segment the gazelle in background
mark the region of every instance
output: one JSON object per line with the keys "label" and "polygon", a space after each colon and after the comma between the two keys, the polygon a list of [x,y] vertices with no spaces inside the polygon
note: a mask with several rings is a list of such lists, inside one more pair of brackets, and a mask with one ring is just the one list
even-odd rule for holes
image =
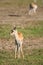
{"label": "gazelle in background", "polygon": [[11,35],[15,37],[15,59],[17,54],[19,59],[20,57],[20,55],[21,53],[24,59],[23,51],[22,48],[23,50],[22,46],[23,42],[23,34],[22,33],[17,31],[16,27],[15,26],[13,30],[11,30]]}
{"label": "gazelle in background", "polygon": [[36,14],[36,11],[38,7],[36,3],[31,3],[29,6],[29,15],[34,14]]}

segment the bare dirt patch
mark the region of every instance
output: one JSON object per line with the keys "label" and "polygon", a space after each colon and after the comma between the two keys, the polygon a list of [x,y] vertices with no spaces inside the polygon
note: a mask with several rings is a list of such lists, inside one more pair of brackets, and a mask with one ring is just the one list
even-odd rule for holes
{"label": "bare dirt patch", "polygon": [[[39,49],[43,49],[43,38],[26,38],[28,39],[24,39],[23,45],[24,51],[26,48],[26,50]],[[14,50],[15,46],[15,42],[13,38],[12,40],[10,39],[8,40],[4,39],[0,39],[0,50]]]}

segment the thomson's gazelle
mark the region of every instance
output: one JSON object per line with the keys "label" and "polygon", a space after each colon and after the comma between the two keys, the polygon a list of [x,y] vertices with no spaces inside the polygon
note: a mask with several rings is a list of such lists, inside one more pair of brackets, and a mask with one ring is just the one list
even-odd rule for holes
{"label": "thomson's gazelle", "polygon": [[29,6],[29,15],[33,14],[34,12],[36,15],[36,11],[38,7],[36,3],[31,3]]}
{"label": "thomson's gazelle", "polygon": [[22,48],[23,50],[22,46],[23,42],[23,34],[22,33],[17,31],[16,27],[15,26],[13,30],[11,30],[11,35],[15,37],[15,59],[17,54],[19,59],[20,57],[20,55],[21,53],[24,59],[23,51]]}

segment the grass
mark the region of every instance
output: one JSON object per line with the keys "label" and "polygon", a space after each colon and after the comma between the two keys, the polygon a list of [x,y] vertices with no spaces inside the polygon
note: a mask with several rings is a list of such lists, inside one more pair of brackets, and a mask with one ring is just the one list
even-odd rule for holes
{"label": "grass", "polygon": [[[34,1],[35,0],[7,0],[9,1],[5,0],[7,1],[0,1],[0,6],[5,6],[3,7],[8,6],[16,6],[14,7],[20,6],[18,7],[25,6],[23,7],[30,5],[28,4]],[[41,6],[43,6],[43,4],[42,0],[36,0],[38,5]]]}
{"label": "grass", "polygon": [[8,24],[0,24],[0,38],[9,38],[10,36],[10,34],[9,34],[12,26]]}
{"label": "grass", "polygon": [[[24,36],[24,38],[31,37],[43,37],[43,21],[38,21],[36,22],[37,23],[33,22],[35,24],[31,24],[30,26],[23,27],[25,28],[19,27],[17,27],[18,31],[22,32]],[[0,24],[0,38],[4,38],[9,39],[10,38],[10,34],[11,30],[13,27],[12,25],[8,24]]]}
{"label": "grass", "polygon": [[43,65],[43,49],[36,49],[32,50],[31,54],[27,53],[27,56],[25,52],[25,58],[24,59],[20,58],[21,59],[15,59],[14,56],[14,51],[10,51],[9,53],[9,51],[5,51],[5,50],[0,51],[0,65]]}
{"label": "grass", "polygon": [[[28,50],[23,50],[25,51],[24,54],[25,54],[25,58],[24,59],[20,58],[22,59],[15,59],[14,56],[15,52],[14,54],[14,50],[10,51],[2,50],[0,50],[0,65],[43,65],[43,49],[34,49],[31,51],[30,49],[31,54],[27,52],[26,54],[26,51]],[[31,25],[23,28],[21,27],[17,27],[18,31],[21,31],[23,34],[25,38],[30,37],[43,37],[43,21],[37,21],[36,23],[32,22],[35,23]],[[3,1],[5,0],[0,0],[0,7],[8,7],[6,6],[11,7],[21,7],[21,6],[25,7],[29,5],[29,3],[30,3],[34,0],[7,0]],[[8,24],[0,24],[0,38],[10,39],[8,38],[10,38],[10,34],[11,30],[13,27],[12,25]],[[43,4],[42,0],[37,0],[37,4],[40,6],[43,6]]]}
{"label": "grass", "polygon": [[39,27],[41,28],[35,27],[31,28],[31,27],[28,28],[20,29],[21,31],[21,33],[22,31],[25,38],[30,37],[43,37],[43,28]]}

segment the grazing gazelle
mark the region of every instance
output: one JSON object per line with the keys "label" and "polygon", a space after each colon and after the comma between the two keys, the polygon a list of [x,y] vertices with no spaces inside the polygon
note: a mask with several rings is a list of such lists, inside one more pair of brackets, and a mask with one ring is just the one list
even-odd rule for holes
{"label": "grazing gazelle", "polygon": [[20,57],[20,52],[22,55],[24,59],[23,51],[22,48],[23,50],[22,46],[23,42],[23,34],[22,33],[17,31],[16,27],[15,26],[13,30],[11,30],[11,35],[15,36],[15,59],[17,54],[19,59]]}
{"label": "grazing gazelle", "polygon": [[36,15],[36,11],[38,7],[36,3],[31,3],[29,6],[29,15],[33,14],[34,12]]}

